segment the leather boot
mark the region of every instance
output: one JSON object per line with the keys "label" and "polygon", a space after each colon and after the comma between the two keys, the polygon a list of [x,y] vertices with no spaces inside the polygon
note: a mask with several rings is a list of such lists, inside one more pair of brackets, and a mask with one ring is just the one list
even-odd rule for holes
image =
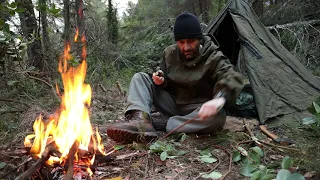
{"label": "leather boot", "polygon": [[157,138],[157,135],[155,130],[151,123],[151,119],[149,115],[147,113],[140,111],[134,111],[129,114],[127,118],[129,121],[128,123],[124,123],[114,124],[107,127],[107,134],[110,138],[116,142],[126,144],[132,143],[134,141],[140,143],[147,143]]}

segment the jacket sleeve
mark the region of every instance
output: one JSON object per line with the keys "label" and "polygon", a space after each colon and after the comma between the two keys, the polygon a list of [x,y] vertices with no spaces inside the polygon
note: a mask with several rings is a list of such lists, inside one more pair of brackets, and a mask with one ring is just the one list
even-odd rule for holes
{"label": "jacket sleeve", "polygon": [[165,80],[163,84],[161,85],[165,90],[168,86],[168,80],[167,76],[168,72],[167,73],[167,68],[165,60],[165,50],[163,53],[163,57],[160,63],[160,70],[164,71],[163,72],[163,75]]}
{"label": "jacket sleeve", "polygon": [[215,65],[213,72],[212,78],[213,82],[215,82],[213,93],[213,97],[218,93],[221,91],[225,92],[227,95],[226,101],[226,105],[234,104],[243,87],[243,82],[242,84],[243,77],[240,73],[236,71],[234,66],[232,65],[227,57],[223,55],[221,51],[217,51],[214,55],[214,59]]}

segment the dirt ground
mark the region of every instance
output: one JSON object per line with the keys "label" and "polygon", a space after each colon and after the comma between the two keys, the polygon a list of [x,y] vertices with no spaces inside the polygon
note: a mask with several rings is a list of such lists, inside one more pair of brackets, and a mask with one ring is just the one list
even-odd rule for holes
{"label": "dirt ground", "polygon": [[[232,162],[232,153],[236,147],[243,143],[243,147],[251,147],[255,145],[250,136],[244,127],[243,118],[232,117],[228,117],[224,130],[220,133],[214,136],[198,136],[193,134],[187,135],[185,140],[181,141],[177,136],[171,136],[165,139],[160,140],[166,144],[172,144],[178,150],[182,150],[186,152],[184,155],[178,156],[162,161],[159,154],[150,152],[150,144],[132,144],[123,146],[122,148],[113,152],[105,159],[96,164],[95,170],[94,179],[175,179],[203,179],[200,173],[206,173],[216,171],[221,173],[225,179],[231,180],[246,179],[250,179],[240,174],[241,164]],[[301,137],[303,130],[294,128],[289,117],[287,120],[275,121],[277,123],[270,123],[271,130],[282,136],[287,136],[297,141],[297,145],[290,147],[300,150],[297,152],[288,151],[277,146],[273,146],[273,142],[261,133],[257,127],[258,121],[253,119],[248,121],[249,127],[258,138],[271,144],[261,146],[265,154],[261,162],[279,171],[281,160],[284,156],[289,155],[295,158],[297,163],[295,167],[308,179],[319,179],[319,167],[312,160],[320,162],[319,145],[316,145],[317,140],[308,137],[304,138]],[[23,171],[27,169],[34,164],[35,160],[22,164],[30,158],[28,151],[23,146],[24,137],[28,134],[32,133],[32,125],[36,117],[41,113],[45,116],[53,112],[55,110],[47,111],[35,106],[29,108],[25,111],[13,115],[19,117],[16,124],[18,131],[12,134],[8,134],[1,138],[0,153],[0,179],[14,179]],[[106,127],[113,123],[124,122],[125,97],[115,89],[104,91],[100,91],[93,94],[92,104],[90,110],[93,127],[98,127],[107,152],[112,151],[117,144],[108,138],[106,134]],[[217,161],[214,163],[205,163],[199,160],[199,154],[200,150],[209,149]],[[154,124],[158,130],[164,129],[167,118],[156,112],[152,114]],[[29,179],[39,179],[39,172]],[[158,131],[160,136],[165,135],[165,132]],[[42,176],[42,180],[47,178]],[[311,147],[309,142],[313,143]]]}

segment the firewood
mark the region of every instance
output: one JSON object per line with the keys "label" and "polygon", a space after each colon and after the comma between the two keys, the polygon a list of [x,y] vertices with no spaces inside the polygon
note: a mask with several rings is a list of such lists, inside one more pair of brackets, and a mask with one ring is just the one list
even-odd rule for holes
{"label": "firewood", "polygon": [[67,172],[65,176],[64,176],[63,180],[72,180],[73,178],[74,168],[73,170],[74,166],[74,161],[75,155],[77,152],[79,146],[79,142],[75,141],[70,150],[67,158],[67,168],[66,166]]}
{"label": "firewood", "polygon": [[17,180],[23,180],[27,179],[41,169],[45,163],[49,158],[52,153],[56,151],[56,147],[54,143],[50,143],[52,144],[47,145],[44,151],[41,156],[42,157],[38,159],[35,164],[32,165],[28,170],[24,172],[16,178],[14,179]]}
{"label": "firewood", "polygon": [[26,160],[15,167],[11,170],[6,173],[0,177],[0,179],[3,179],[7,176],[14,171],[18,169],[22,166],[28,163],[33,159],[31,157],[27,159]]}

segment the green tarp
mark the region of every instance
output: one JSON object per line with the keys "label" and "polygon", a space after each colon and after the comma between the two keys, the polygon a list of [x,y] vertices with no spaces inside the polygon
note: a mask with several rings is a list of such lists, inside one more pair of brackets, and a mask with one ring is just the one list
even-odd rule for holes
{"label": "green tarp", "polygon": [[320,81],[307,69],[269,32],[259,20],[250,6],[247,0],[232,0],[227,3],[225,8],[220,12],[206,28],[203,32],[213,34],[218,42],[223,53],[230,58],[231,62],[234,64],[241,60],[243,64],[251,85],[260,122],[263,122],[270,118],[295,112],[304,111],[314,100],[320,96]]}

